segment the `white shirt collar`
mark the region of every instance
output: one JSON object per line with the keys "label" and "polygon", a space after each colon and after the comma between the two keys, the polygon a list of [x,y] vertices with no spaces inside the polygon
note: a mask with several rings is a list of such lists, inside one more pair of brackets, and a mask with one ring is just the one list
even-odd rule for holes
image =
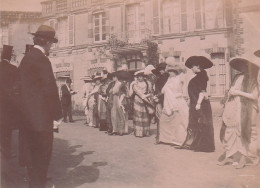
{"label": "white shirt collar", "polygon": [[46,54],[44,48],[42,48],[42,47],[38,45],[34,45],[34,48],[36,48],[40,50],[45,56]]}

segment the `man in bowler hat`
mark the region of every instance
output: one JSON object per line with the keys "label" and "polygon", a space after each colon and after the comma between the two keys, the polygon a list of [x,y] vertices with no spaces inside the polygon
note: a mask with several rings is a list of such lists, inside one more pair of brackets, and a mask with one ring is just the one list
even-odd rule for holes
{"label": "man in bowler hat", "polygon": [[53,125],[55,121],[60,121],[62,114],[58,91],[50,60],[48,58],[49,51],[53,43],[57,43],[58,41],[55,37],[55,30],[51,27],[42,24],[35,33],[30,33],[34,36],[33,38],[34,46],[23,58],[18,69],[19,75],[21,100],[22,102],[23,116],[25,123],[22,125],[24,126],[25,142],[28,154],[26,156],[32,165],[28,168],[28,172],[30,188],[45,188],[47,173],[51,157],[53,141]]}
{"label": "man in bowler hat", "polygon": [[63,116],[63,122],[67,122],[67,115],[69,118],[69,122],[74,122],[72,116],[72,95],[76,94],[76,92],[71,89],[71,85],[72,81],[70,78],[67,78],[64,85],[62,85],[61,90],[61,100]]}
{"label": "man in bowler hat", "polygon": [[9,63],[12,57],[12,54],[13,46],[5,45],[4,44],[3,49],[1,56],[0,69],[0,126],[1,140],[0,138],[1,144],[1,151],[2,157],[7,158],[7,159],[11,158],[11,143],[12,129],[14,128],[15,124],[16,115],[15,92],[15,86],[17,75],[17,67]]}

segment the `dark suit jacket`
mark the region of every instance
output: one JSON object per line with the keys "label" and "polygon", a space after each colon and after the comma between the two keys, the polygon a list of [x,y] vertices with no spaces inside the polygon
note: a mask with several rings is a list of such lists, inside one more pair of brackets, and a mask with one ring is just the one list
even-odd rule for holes
{"label": "dark suit jacket", "polygon": [[59,120],[62,116],[61,104],[59,99],[58,90],[49,59],[38,49],[32,47],[32,50],[26,54],[22,60],[20,65],[18,69],[19,73],[21,98],[24,117],[26,121],[26,128],[33,131],[52,131],[53,125],[53,120]]}
{"label": "dark suit jacket", "polygon": [[71,105],[71,103],[72,103],[70,90],[68,90],[68,88],[65,83],[63,86],[62,84],[61,91],[61,101],[62,105]]}
{"label": "dark suit jacket", "polygon": [[17,67],[4,60],[0,62],[0,125],[7,126],[13,126],[8,128],[13,128],[14,125],[18,115],[17,112],[16,96],[16,92],[15,85],[17,77]]}

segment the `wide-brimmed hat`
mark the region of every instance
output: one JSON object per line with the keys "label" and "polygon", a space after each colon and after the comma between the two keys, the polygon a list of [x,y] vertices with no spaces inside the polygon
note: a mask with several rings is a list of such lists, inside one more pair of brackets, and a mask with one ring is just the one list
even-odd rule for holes
{"label": "wide-brimmed hat", "polygon": [[92,78],[89,76],[84,76],[81,80],[85,81],[86,82],[92,82]]}
{"label": "wide-brimmed hat", "polygon": [[11,60],[12,56],[12,54],[13,46],[7,45],[3,45],[3,49],[1,55],[1,60],[5,59],[9,61]]}
{"label": "wide-brimmed hat", "polygon": [[140,70],[134,73],[134,75],[135,77],[142,76],[144,77],[145,76],[144,71],[145,70]]}
{"label": "wide-brimmed hat", "polygon": [[240,72],[249,72],[251,69],[251,71],[255,70],[257,71],[259,69],[260,65],[256,63],[258,62],[257,61],[252,59],[253,58],[239,57],[234,57],[236,58],[232,58],[229,63],[232,68]]}
{"label": "wide-brimmed hat", "polygon": [[120,70],[116,71],[112,73],[112,77],[114,77],[114,76],[118,78],[119,80],[126,81],[130,81],[134,80],[134,78],[133,74],[125,70]]}
{"label": "wide-brimmed hat", "polygon": [[156,69],[150,71],[153,73],[153,74],[159,76],[160,75],[160,71],[163,70],[165,70],[167,65],[166,63],[159,63],[156,67]]}
{"label": "wide-brimmed hat", "polygon": [[97,72],[94,77],[93,80],[94,81],[99,80],[97,79],[101,80],[102,78],[102,74],[99,72]]}
{"label": "wide-brimmed hat", "polygon": [[258,57],[260,57],[260,50],[258,50],[254,52],[254,55]]}
{"label": "wide-brimmed hat", "polygon": [[191,69],[194,65],[198,65],[201,67],[199,68],[206,69],[211,68],[213,65],[212,61],[210,61],[207,57],[203,56],[192,56],[188,58],[185,63],[185,66]]}
{"label": "wide-brimmed hat", "polygon": [[37,37],[40,37],[46,39],[46,40],[51,42],[56,43],[59,41],[57,40],[59,39],[55,38],[55,31],[52,27],[45,25],[40,25],[36,32],[34,33],[30,33],[33,35]]}
{"label": "wide-brimmed hat", "polygon": [[153,74],[152,71],[153,70],[155,70],[155,67],[154,66],[150,64],[151,65],[147,65],[144,70],[144,74],[147,75]]}

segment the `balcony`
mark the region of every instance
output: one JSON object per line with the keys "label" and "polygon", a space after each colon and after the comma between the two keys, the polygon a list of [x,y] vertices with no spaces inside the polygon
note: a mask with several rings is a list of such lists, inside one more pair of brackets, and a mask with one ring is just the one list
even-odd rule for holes
{"label": "balcony", "polygon": [[118,53],[123,52],[121,53],[132,51],[141,51],[146,49],[147,47],[146,41],[151,39],[151,31],[147,29],[144,29],[140,30],[136,30],[128,31],[121,33],[112,34],[110,35],[109,44],[112,51],[112,53]]}

